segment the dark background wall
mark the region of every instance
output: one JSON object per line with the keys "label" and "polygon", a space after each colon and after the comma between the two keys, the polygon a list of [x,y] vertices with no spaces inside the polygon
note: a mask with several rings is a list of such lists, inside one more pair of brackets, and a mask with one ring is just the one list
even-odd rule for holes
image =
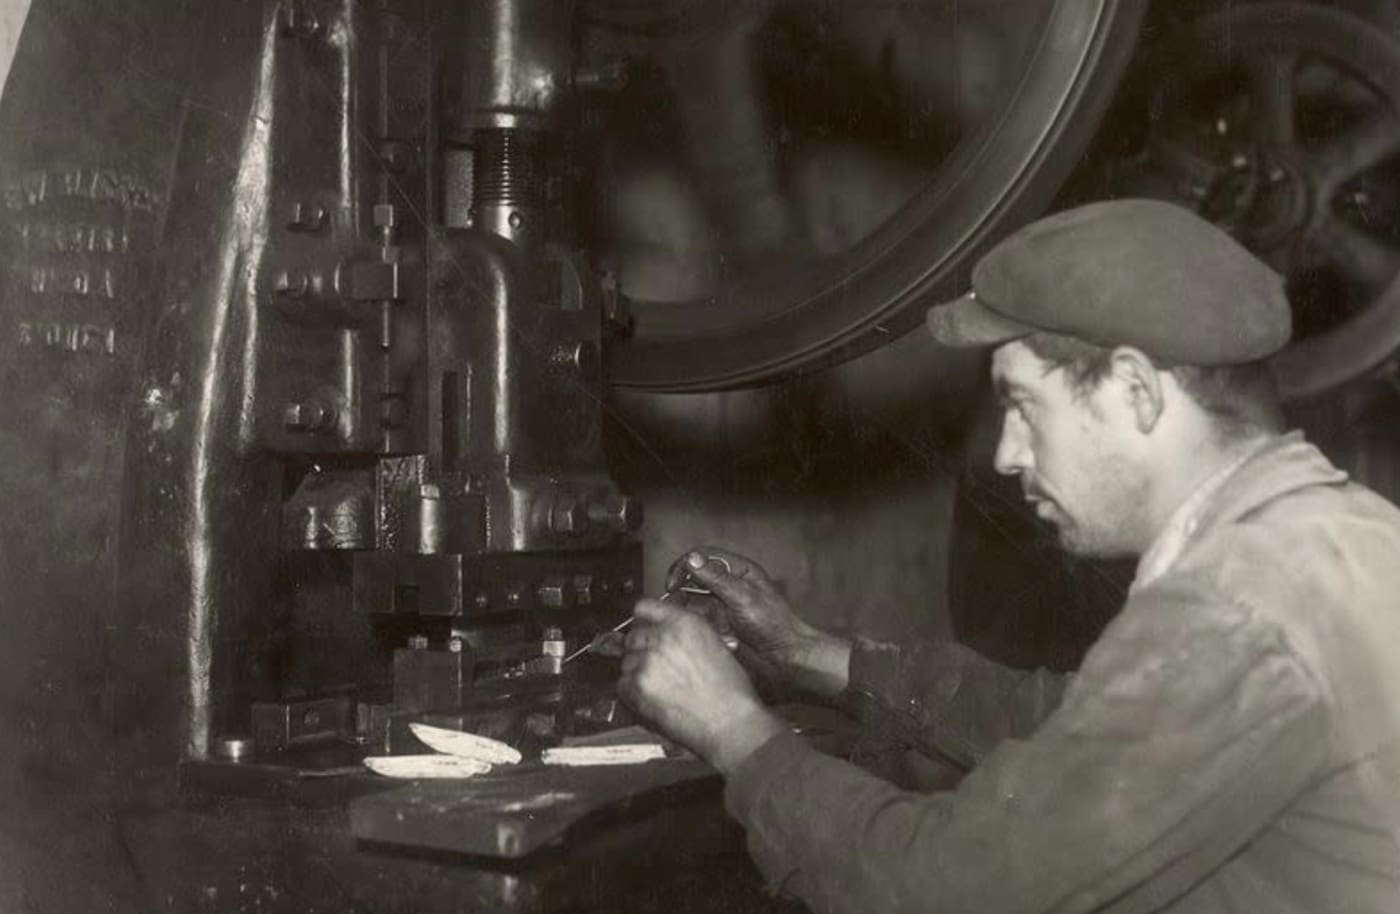
{"label": "dark background wall", "polygon": [[692,395],[617,394],[612,454],[619,478],[645,499],[647,518],[643,533],[648,591],[659,592],[669,563],[690,546],[718,545],[752,556],[785,585],[789,597],[807,618],[826,628],[884,638],[945,635],[951,630],[947,604],[948,550],[955,486],[963,467],[962,436],[969,409],[984,386],[981,358],[942,352],[919,332],[842,367],[775,387],[731,393]]}

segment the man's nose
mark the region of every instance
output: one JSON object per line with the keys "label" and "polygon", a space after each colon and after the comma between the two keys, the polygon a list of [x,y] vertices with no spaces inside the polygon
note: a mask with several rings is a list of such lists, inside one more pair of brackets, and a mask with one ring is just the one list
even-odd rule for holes
{"label": "man's nose", "polygon": [[1023,422],[1019,421],[1014,412],[1009,410],[1004,415],[1000,436],[993,461],[996,471],[1004,475],[1018,475],[1030,467],[1028,437]]}

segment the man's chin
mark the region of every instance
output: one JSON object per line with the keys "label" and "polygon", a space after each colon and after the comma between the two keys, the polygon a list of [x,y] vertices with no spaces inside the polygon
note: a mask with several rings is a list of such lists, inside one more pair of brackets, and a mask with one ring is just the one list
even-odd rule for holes
{"label": "man's chin", "polygon": [[1114,560],[1133,556],[1131,550],[1099,539],[1083,536],[1081,531],[1055,524],[1057,543],[1063,551],[1074,558],[1088,560]]}

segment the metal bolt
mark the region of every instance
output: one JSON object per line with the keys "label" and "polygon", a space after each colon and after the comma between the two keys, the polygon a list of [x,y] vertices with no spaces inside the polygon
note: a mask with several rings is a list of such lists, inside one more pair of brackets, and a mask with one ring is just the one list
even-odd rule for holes
{"label": "metal bolt", "polygon": [[281,6],[278,12],[280,33],[285,36],[292,37],[307,38],[316,34],[320,28],[320,23],[308,4],[302,0],[294,0]]}
{"label": "metal bolt", "polygon": [[382,169],[391,173],[398,174],[406,171],[409,159],[409,152],[404,143],[394,140],[384,140],[379,143],[378,150],[379,163]]}
{"label": "metal bolt", "polygon": [[544,629],[541,647],[541,655],[546,658],[552,658],[553,662],[547,667],[547,671],[557,674],[560,670],[566,649],[563,629],[556,626],[551,626]]}
{"label": "metal bolt", "polygon": [[639,528],[643,520],[643,505],[638,499],[619,493],[611,493],[601,501],[593,501],[588,504],[588,516],[591,523],[605,528],[617,533],[629,533]]}
{"label": "metal bolt", "polygon": [[463,648],[463,639],[454,637],[448,640],[448,649],[450,653],[458,654],[462,652]]}
{"label": "metal bolt", "polygon": [[325,405],[311,402],[294,402],[285,405],[283,411],[283,424],[286,429],[293,431],[318,432],[332,430],[336,426],[337,415],[335,410]]}
{"label": "metal bolt", "polygon": [[570,494],[560,494],[556,499],[551,509],[549,521],[551,532],[563,535],[577,535],[586,531],[589,525],[589,515],[587,503]]}
{"label": "metal bolt", "polygon": [[517,588],[510,588],[505,595],[505,601],[508,606],[513,607],[519,607],[523,602],[523,593]]}
{"label": "metal bolt", "polygon": [[559,609],[564,607],[567,593],[564,582],[560,580],[549,580],[540,584],[537,590],[537,596],[540,603],[548,608]]}
{"label": "metal bolt", "polygon": [[426,635],[414,635],[409,637],[408,642],[408,648],[415,650],[426,650],[429,645],[429,641]]}
{"label": "metal bolt", "polygon": [[520,229],[524,220],[522,215],[517,211],[512,211],[508,217],[509,226],[513,229]]}
{"label": "metal bolt", "polygon": [[241,736],[221,736],[215,741],[214,754],[219,759],[232,762],[242,762],[251,757],[254,751],[254,742],[251,737]]}
{"label": "metal bolt", "polygon": [[312,728],[319,726],[321,722],[320,713],[315,709],[308,709],[303,715],[302,722],[305,727]]}
{"label": "metal bolt", "polygon": [[635,579],[628,577],[623,580],[621,584],[622,593],[626,595],[630,595],[636,592],[637,586]]}
{"label": "metal bolt", "polygon": [[589,377],[596,371],[599,361],[597,349],[591,342],[583,342],[569,342],[558,344],[550,353],[550,361],[554,365],[572,370]]}
{"label": "metal bolt", "polygon": [[297,202],[292,205],[287,221],[287,228],[292,231],[309,233],[318,231],[325,226],[328,214],[324,207],[302,202]]}
{"label": "metal bolt", "polygon": [[396,207],[392,204],[376,204],[373,208],[373,223],[380,235],[382,242],[386,245],[392,244],[396,235],[398,222]]}
{"label": "metal bolt", "polygon": [[574,577],[573,584],[577,602],[579,605],[586,606],[592,604],[593,588],[593,579],[591,575],[585,574],[579,574]]}
{"label": "metal bolt", "polygon": [[299,299],[305,297],[310,289],[311,283],[310,278],[305,272],[281,271],[274,280],[274,292],[280,296]]}
{"label": "metal bolt", "polygon": [[486,610],[490,605],[490,599],[488,594],[484,592],[478,592],[474,598],[474,605],[479,609]]}

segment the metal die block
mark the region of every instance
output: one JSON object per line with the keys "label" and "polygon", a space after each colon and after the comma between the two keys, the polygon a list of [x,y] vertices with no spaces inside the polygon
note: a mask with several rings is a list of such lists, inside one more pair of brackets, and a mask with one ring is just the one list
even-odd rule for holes
{"label": "metal die block", "polygon": [[409,648],[397,649],[394,654],[394,705],[396,711],[420,712],[432,710],[448,710],[460,708],[471,684],[474,665],[472,653],[464,644],[457,649]]}
{"label": "metal die block", "polygon": [[352,588],[355,610],[362,613],[409,613],[444,616],[462,615],[463,611],[463,556],[453,554],[424,556],[420,555],[365,552],[354,556]]}
{"label": "metal die block", "polygon": [[380,442],[380,396],[372,355],[377,352],[377,334],[367,317],[364,328],[345,325],[341,319],[328,314],[317,319],[295,320],[269,312],[265,332],[259,339],[257,401],[252,415],[258,440],[273,453],[327,454],[376,452]]}
{"label": "metal die block", "polygon": [[376,543],[374,489],[373,480],[362,472],[326,470],[310,472],[282,509],[282,546],[284,550],[354,550],[375,548]]}
{"label": "metal die block", "polygon": [[352,736],[355,724],[353,703],[348,695],[293,701],[252,703],[251,713],[254,742],[260,752],[278,752],[292,747],[325,740]]}

